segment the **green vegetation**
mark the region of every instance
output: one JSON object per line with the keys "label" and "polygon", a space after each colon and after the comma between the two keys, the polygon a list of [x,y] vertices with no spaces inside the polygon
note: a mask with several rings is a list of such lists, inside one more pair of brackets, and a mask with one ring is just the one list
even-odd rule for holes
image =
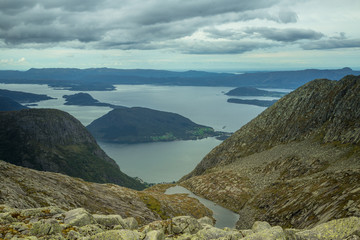
{"label": "green vegetation", "polygon": [[89,181],[101,183],[113,183],[135,189],[140,190],[144,189],[145,185],[121,172],[119,166],[101,150],[94,139],[81,123],[70,115],[64,112],[58,110],[40,109],[30,109],[21,111],[7,112],[0,112],[0,158],[15,165],[24,166],[39,170],[57,172]]}
{"label": "green vegetation", "polygon": [[97,140],[108,142],[125,143],[134,143],[149,142],[166,141],[198,139],[214,136],[220,136],[226,134],[221,132],[215,132],[213,128],[197,124],[179,114],[138,107],[133,108],[126,108],[116,109],[97,119],[87,126],[87,128]]}

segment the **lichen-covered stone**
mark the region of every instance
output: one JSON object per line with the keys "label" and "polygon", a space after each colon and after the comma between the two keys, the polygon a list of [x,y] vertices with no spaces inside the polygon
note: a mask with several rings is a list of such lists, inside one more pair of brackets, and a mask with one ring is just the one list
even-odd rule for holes
{"label": "lichen-covered stone", "polygon": [[149,232],[146,235],[145,240],[164,240],[165,238],[164,232],[161,230],[153,230]]}
{"label": "lichen-covered stone", "polygon": [[216,239],[230,235],[230,233],[224,230],[218,228],[212,227],[208,227],[201,230],[200,230],[196,233],[196,237],[200,240],[205,240]]}
{"label": "lichen-covered stone", "polygon": [[360,236],[360,218],[356,217],[348,217],[350,218],[339,219],[331,221],[326,223],[320,224],[320,225],[309,230],[299,232],[295,234],[297,240],[313,239],[329,240],[344,239],[350,237],[354,235],[356,236]]}
{"label": "lichen-covered stone", "polygon": [[79,228],[78,232],[82,235],[85,236],[92,236],[102,232],[104,232],[104,230],[103,230],[101,225],[95,224],[89,224],[91,225],[87,225]]}
{"label": "lichen-covered stone", "polygon": [[60,233],[61,233],[62,228],[59,223],[55,220],[51,219],[43,219],[33,224],[30,231],[31,234],[36,236],[53,235]]}
{"label": "lichen-covered stone", "polygon": [[275,226],[253,234],[249,235],[242,239],[247,240],[260,240],[258,239],[265,240],[287,240],[285,233],[281,227],[277,226]]}
{"label": "lichen-covered stone", "polygon": [[89,238],[91,240],[139,240],[140,236],[140,235],[138,232],[130,230],[124,229],[122,230],[111,230],[101,233],[95,235]]}
{"label": "lichen-covered stone", "polygon": [[124,229],[128,228],[128,226],[125,222],[120,215],[102,215],[94,214],[93,216],[96,222],[101,225],[106,227],[107,228],[112,228],[117,225],[121,225],[123,228]]}
{"label": "lichen-covered stone", "polygon": [[207,225],[214,226],[214,222],[213,219],[210,218],[206,216],[204,217],[203,217],[199,219],[198,220],[198,221],[202,226]]}
{"label": "lichen-covered stone", "polygon": [[272,228],[271,227],[271,225],[267,222],[260,221],[256,221],[256,223],[255,221],[252,227],[252,231],[256,233],[256,232],[260,232],[264,230]]}
{"label": "lichen-covered stone", "polygon": [[53,206],[49,207],[37,208],[25,209],[21,211],[21,215],[27,217],[42,217],[53,216],[57,214],[61,214],[65,212],[65,211],[56,206]]}
{"label": "lichen-covered stone", "polygon": [[128,217],[130,218],[123,219],[123,220],[126,225],[128,229],[134,229],[138,228],[138,224],[137,220],[133,217]]}
{"label": "lichen-covered stone", "polygon": [[65,216],[64,223],[67,224],[74,226],[83,226],[96,223],[96,222],[93,216],[84,209],[82,208],[78,208],[64,213]]}
{"label": "lichen-covered stone", "polygon": [[180,216],[172,219],[171,224],[168,230],[170,233],[179,234],[187,233],[194,234],[196,233],[203,228],[199,222],[194,218],[189,216]]}

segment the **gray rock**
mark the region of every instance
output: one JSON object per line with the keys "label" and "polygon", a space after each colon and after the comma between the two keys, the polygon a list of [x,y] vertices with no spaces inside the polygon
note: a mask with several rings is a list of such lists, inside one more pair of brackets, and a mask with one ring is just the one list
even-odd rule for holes
{"label": "gray rock", "polygon": [[133,230],[133,229],[137,229],[138,228],[138,224],[137,220],[133,217],[128,217],[130,218],[123,219],[123,220],[127,226],[127,228]]}
{"label": "gray rock", "polygon": [[75,240],[80,239],[81,236],[80,233],[73,230],[72,230],[68,232],[67,237],[68,240]]}
{"label": "gray rock", "polygon": [[204,216],[206,217],[203,217],[199,219],[198,220],[198,221],[202,226],[207,225],[214,226],[214,222],[213,219],[210,218],[210,217]]}
{"label": "gray rock", "polygon": [[356,236],[360,236],[360,218],[356,217],[348,217],[350,218],[339,219],[335,220],[325,223],[319,225],[309,230],[302,231],[295,234],[297,240],[313,239],[315,240],[320,239],[325,240],[330,239],[334,240],[339,239],[345,239],[354,235]]}
{"label": "gray rock", "polygon": [[65,212],[65,211],[55,206],[49,206],[51,207],[36,208],[26,209],[21,211],[21,215],[27,217],[42,217],[53,216],[57,214],[61,214]]}
{"label": "gray rock", "polygon": [[287,240],[286,237],[285,233],[281,227],[277,226],[266,229],[262,231],[258,232],[257,232],[253,234],[246,236],[243,240],[282,240]]}
{"label": "gray rock", "polygon": [[104,231],[101,227],[100,225],[96,224],[89,224],[91,225],[87,225],[79,228],[78,232],[83,236],[92,236],[97,234],[100,233],[104,232]]}
{"label": "gray rock", "polygon": [[95,235],[89,238],[89,240],[132,240],[138,240],[140,239],[140,235],[138,232],[130,230],[124,229],[122,230],[111,230],[101,233]]}
{"label": "gray rock", "polygon": [[190,216],[180,216],[178,217],[172,218],[171,224],[169,227],[168,231],[169,233],[178,234],[183,234],[185,233],[194,234],[196,233],[203,228],[199,222],[194,218]]}
{"label": "gray rock", "polygon": [[252,231],[256,233],[256,232],[260,232],[264,230],[272,228],[271,227],[271,225],[267,222],[258,221],[254,222],[254,223],[252,227]]}
{"label": "gray rock", "polygon": [[43,219],[33,224],[30,231],[31,235],[39,236],[50,235],[55,235],[59,233],[61,233],[62,228],[59,223],[55,220],[51,219]]}
{"label": "gray rock", "polygon": [[164,232],[161,230],[153,230],[149,232],[146,235],[145,240],[164,240],[165,238]]}
{"label": "gray rock", "polygon": [[218,228],[212,227],[207,227],[203,229],[198,231],[196,234],[196,237],[200,240],[216,239],[230,235],[227,231]]}
{"label": "gray rock", "polygon": [[74,226],[83,226],[96,223],[96,222],[93,216],[84,209],[82,208],[78,208],[64,213],[65,217],[64,219],[64,223],[67,224]]}
{"label": "gray rock", "polygon": [[128,227],[128,226],[125,222],[120,215],[102,215],[94,214],[93,217],[97,223],[109,229],[109,228],[113,228],[114,226],[119,225],[123,226],[123,229],[127,229]]}

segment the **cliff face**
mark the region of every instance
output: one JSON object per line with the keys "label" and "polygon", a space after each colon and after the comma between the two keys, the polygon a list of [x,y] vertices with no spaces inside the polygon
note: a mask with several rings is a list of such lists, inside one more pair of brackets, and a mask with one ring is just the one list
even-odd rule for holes
{"label": "cliff face", "polygon": [[145,188],[142,184],[121,172],[115,161],[108,157],[100,148],[94,139],[81,123],[70,115],[64,112],[58,110],[42,109],[29,109],[20,111],[6,112],[0,112],[0,159],[18,165],[44,171],[49,171],[63,173],[71,176],[83,178],[84,180],[103,183],[115,183],[120,185],[138,189]]}
{"label": "cliff face", "polygon": [[275,104],[239,130],[208,154],[193,171],[182,179],[182,184],[193,191],[232,209],[241,213],[239,227],[247,227],[245,223],[260,219],[285,226],[300,227],[308,227],[317,223],[344,216],[360,215],[360,77],[348,76],[339,81],[331,81],[323,79],[314,80],[282,98]]}

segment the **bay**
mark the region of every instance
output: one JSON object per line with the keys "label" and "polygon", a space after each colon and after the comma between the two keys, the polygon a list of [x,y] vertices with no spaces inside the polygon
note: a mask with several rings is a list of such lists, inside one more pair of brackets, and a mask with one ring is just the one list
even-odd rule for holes
{"label": "bay", "polygon": [[[223,94],[233,88],[225,87],[207,87],[173,86],[135,85],[116,85],[116,91],[81,91],[88,93],[99,101],[129,107],[137,106],[177,113],[186,117],[199,124],[210,126],[216,130],[234,132],[262,112],[266,108],[249,105],[227,103],[228,96]],[[117,162],[123,172],[134,177],[139,177],[145,181],[153,183],[177,181],[181,177],[190,172],[201,160],[205,155],[222,142],[213,138],[194,141],[181,141],[126,145],[98,142],[104,151]],[[64,105],[63,95],[70,95],[80,92],[63,89],[53,89],[46,85],[26,84],[0,84],[0,88],[48,95],[57,99],[38,102],[36,108],[54,108],[66,111],[81,121],[84,126],[112,110],[108,107],[84,106],[74,106]],[[267,98],[255,97],[259,99],[269,99]]]}

